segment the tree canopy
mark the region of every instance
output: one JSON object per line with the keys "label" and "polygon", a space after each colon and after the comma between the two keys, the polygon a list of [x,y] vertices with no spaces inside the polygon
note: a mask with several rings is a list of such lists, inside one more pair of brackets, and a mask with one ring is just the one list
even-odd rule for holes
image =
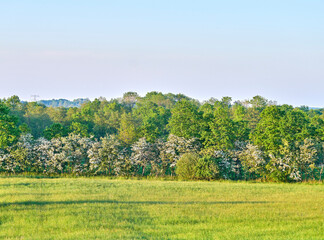
{"label": "tree canopy", "polygon": [[197,179],[206,178],[246,179],[261,178],[279,181],[297,181],[305,179],[322,179],[324,164],[324,109],[312,109],[306,106],[296,107],[288,105],[279,105],[260,96],[256,96],[251,99],[233,102],[229,96],[218,100],[213,98],[203,103],[182,94],[154,92],[147,93],[143,98],[135,92],[127,92],[120,98],[108,100],[102,97],[92,100],[82,101],[81,106],[61,107],[46,106],[41,102],[22,102],[16,95],[0,101],[0,172],[34,171],[58,173],[71,172],[80,174],[137,175],[176,175],[177,162],[185,153],[196,154]]}

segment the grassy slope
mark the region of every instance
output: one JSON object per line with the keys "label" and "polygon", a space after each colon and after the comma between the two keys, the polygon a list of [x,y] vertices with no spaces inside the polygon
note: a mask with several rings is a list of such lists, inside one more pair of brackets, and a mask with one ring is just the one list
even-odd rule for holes
{"label": "grassy slope", "polygon": [[91,179],[83,178],[73,179],[69,178],[51,179],[9,178],[0,178],[0,239],[259,239],[324,239],[324,185],[294,184],[252,183],[210,182],[176,182],[137,180],[109,180],[97,178]]}

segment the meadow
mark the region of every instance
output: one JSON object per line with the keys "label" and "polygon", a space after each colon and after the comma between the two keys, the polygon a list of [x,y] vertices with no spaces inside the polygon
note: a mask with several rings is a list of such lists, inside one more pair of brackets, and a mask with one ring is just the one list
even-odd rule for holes
{"label": "meadow", "polygon": [[289,184],[285,183],[221,182],[191,182],[152,180],[130,180],[95,178],[48,178],[0,177],[0,239],[157,239],[295,239],[324,239],[324,184],[311,184],[305,183]]}

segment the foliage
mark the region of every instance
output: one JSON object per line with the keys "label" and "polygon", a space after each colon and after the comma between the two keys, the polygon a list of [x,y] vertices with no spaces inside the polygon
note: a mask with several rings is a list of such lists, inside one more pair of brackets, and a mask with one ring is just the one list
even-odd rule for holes
{"label": "foliage", "polygon": [[44,137],[47,139],[51,140],[53,138],[57,138],[62,137],[67,135],[67,131],[62,124],[58,123],[55,123],[50,126],[45,128],[44,133]]}
{"label": "foliage", "polygon": [[154,144],[147,142],[145,138],[140,138],[137,142],[132,145],[132,151],[131,160],[134,166],[141,170],[141,173],[143,177],[145,173],[145,170],[149,167],[151,167],[153,172],[155,171],[157,174],[159,171],[159,167],[160,163],[158,162],[159,158],[157,156],[157,150]]}
{"label": "foliage", "polygon": [[121,116],[120,122],[120,126],[118,132],[119,139],[127,144],[131,144],[135,142],[137,138],[137,126],[136,121],[132,115],[133,114],[129,114],[125,113]]}
{"label": "foliage", "polygon": [[249,178],[253,178],[266,175],[265,171],[265,167],[267,163],[264,155],[263,151],[260,150],[259,147],[251,144],[247,144],[246,148],[240,153],[240,159],[243,167],[247,173],[252,174],[252,175],[253,176],[249,175]]}
{"label": "foliage", "polygon": [[149,142],[153,143],[159,138],[167,138],[168,133],[165,127],[167,124],[171,114],[169,109],[163,108],[152,102],[148,102],[146,103],[139,103],[137,108],[134,110],[134,114],[137,116],[140,121],[139,133],[141,137],[145,137]]}
{"label": "foliage", "polygon": [[157,142],[157,146],[159,151],[159,157],[161,160],[162,170],[162,174],[166,174],[169,171],[170,174],[173,175],[177,162],[182,155],[186,153],[196,153],[200,151],[201,145],[197,138],[185,139],[186,138],[175,136],[177,135],[170,134],[166,142],[162,141],[161,139]]}
{"label": "foliage", "polygon": [[90,171],[96,174],[117,175],[124,175],[126,168],[125,169],[126,160],[126,154],[119,139],[114,135],[110,135],[112,136],[107,136],[101,139],[101,141],[97,141],[93,143],[88,151],[88,154],[90,166]]}
{"label": "foliage", "polygon": [[195,178],[205,180],[210,180],[219,178],[219,168],[217,164],[217,160],[215,158],[208,156],[204,156],[199,158],[195,166]]}
{"label": "foliage", "polygon": [[40,102],[23,102],[16,95],[0,101],[0,171],[12,173],[70,174],[81,175],[140,176],[175,176],[180,158],[186,153],[202,155],[199,159],[199,174],[194,178],[207,179],[261,179],[275,181],[301,181],[313,179],[323,179],[324,139],[324,109],[314,109],[304,106],[297,108],[287,105],[279,105],[260,96],[256,96],[249,100],[237,101],[233,103],[231,97],[225,97],[220,100],[213,98],[202,103],[182,94],[163,93],[152,91],[141,97],[135,92],[128,92],[121,98],[108,100],[102,97],[83,101],[79,107],[48,107]]}
{"label": "foliage", "polygon": [[202,134],[202,138],[204,141],[204,146],[207,148],[212,148],[216,150],[225,150],[234,148],[235,137],[236,139],[235,132],[235,122],[231,119],[229,109],[229,104],[228,99],[223,99],[222,103],[221,101],[216,101],[214,105],[213,116],[209,119],[207,119],[207,124],[208,126]]}
{"label": "foliage", "polygon": [[180,179],[189,180],[195,179],[196,175],[196,167],[199,160],[199,155],[194,153],[184,153],[180,158],[177,163],[176,173],[177,175]]}
{"label": "foliage", "polygon": [[17,139],[19,135],[19,130],[17,127],[17,118],[11,115],[10,114],[10,109],[4,104],[0,101],[0,149],[4,149],[14,143]]}
{"label": "foliage", "polygon": [[169,129],[171,134],[188,139],[196,137],[196,138],[200,136],[200,118],[198,110],[198,107],[193,103],[187,100],[182,100],[178,102],[177,102],[171,111],[171,117],[168,126]]}

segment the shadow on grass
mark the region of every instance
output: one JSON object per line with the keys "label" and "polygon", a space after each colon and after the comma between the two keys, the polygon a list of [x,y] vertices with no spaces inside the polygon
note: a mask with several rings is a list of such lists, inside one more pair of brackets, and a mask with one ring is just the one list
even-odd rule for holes
{"label": "shadow on grass", "polygon": [[[45,196],[49,196],[53,194],[50,193],[2,193],[4,194],[0,194],[0,198],[5,197],[13,197],[28,196],[40,196],[38,197]],[[1,202],[0,205],[1,207]]]}
{"label": "shadow on grass", "polygon": [[24,183],[8,183],[0,184],[0,188],[4,187],[9,188],[15,188],[28,187],[28,188],[37,186],[44,187],[45,184],[49,184],[48,183],[40,182],[32,182],[28,183],[22,182]]}
{"label": "shadow on grass", "polygon": [[0,207],[15,206],[27,206],[34,205],[38,206],[55,205],[63,205],[86,204],[122,204],[137,205],[135,204],[144,205],[187,205],[200,204],[204,205],[225,204],[269,204],[274,202],[268,201],[215,201],[211,202],[195,201],[182,202],[172,201],[128,201],[106,200],[78,200],[76,201],[32,201],[12,202],[10,203],[6,202],[0,203]]}
{"label": "shadow on grass", "polygon": [[0,179],[3,178],[23,178],[40,179],[53,179],[65,177],[64,175],[60,176],[60,175],[55,176],[57,175],[50,176],[52,175],[36,175],[20,174],[0,174]]}
{"label": "shadow on grass", "polygon": [[17,183],[11,184],[13,183],[9,183],[5,184],[0,184],[0,187],[22,187],[20,186],[24,187],[27,187],[36,185],[38,183]]}

